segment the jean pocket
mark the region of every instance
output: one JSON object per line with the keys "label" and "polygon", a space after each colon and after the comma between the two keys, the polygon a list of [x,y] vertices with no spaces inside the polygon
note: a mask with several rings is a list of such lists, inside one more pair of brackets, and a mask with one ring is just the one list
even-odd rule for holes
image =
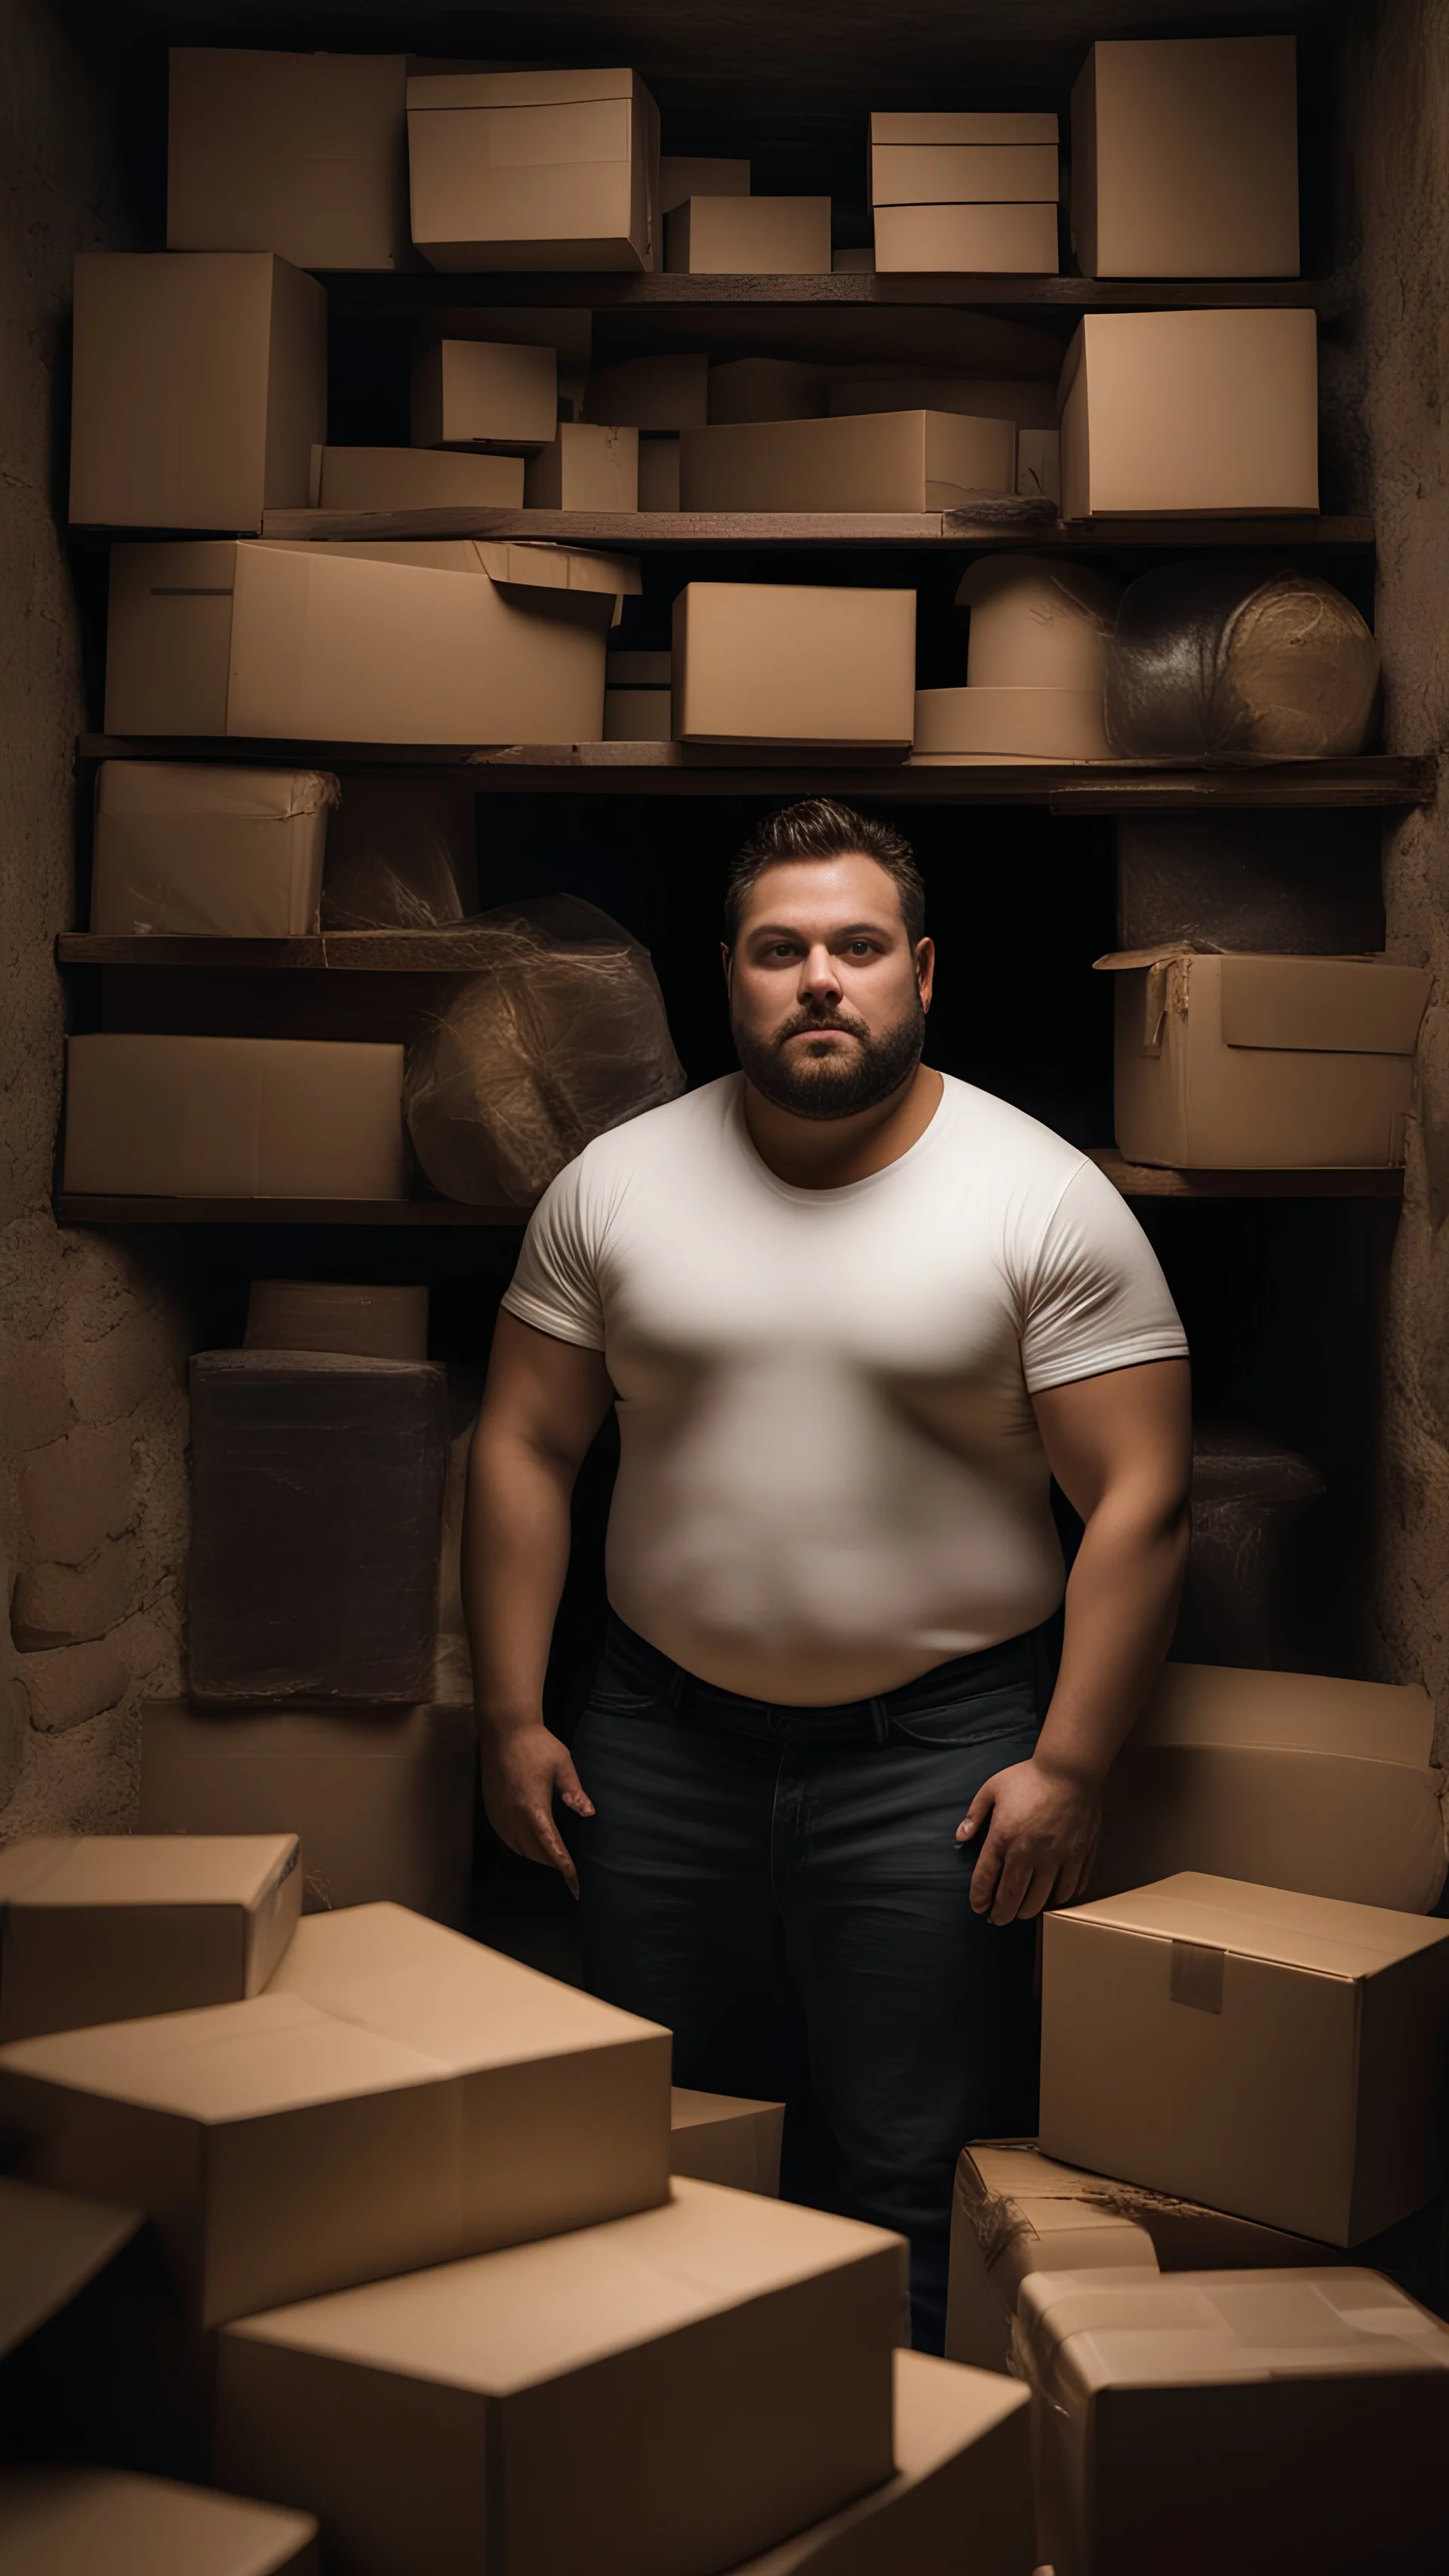
{"label": "jean pocket", "polygon": [[1020,1748],[1013,1758],[1027,1759],[1041,1727],[1031,1687],[1024,1683],[947,1702],[940,1706],[889,1713],[891,1736],[925,1748],[966,1750],[1013,1743]]}

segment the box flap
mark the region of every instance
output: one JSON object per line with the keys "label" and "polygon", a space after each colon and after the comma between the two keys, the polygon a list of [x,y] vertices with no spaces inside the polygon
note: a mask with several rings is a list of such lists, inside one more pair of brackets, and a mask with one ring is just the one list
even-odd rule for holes
{"label": "box flap", "polygon": [[1014,2358],[1031,2384],[1050,2393],[1065,2384],[1086,2395],[1108,2387],[1176,2386],[1271,2378],[1449,2369],[1449,2330],[1381,2275],[1355,2268],[1160,2273],[1041,2271],[1028,2275],[1019,2292]]}
{"label": "box flap", "polygon": [[10,2177],[0,2177],[0,2357],[14,2350],[81,2291],[145,2224],[141,2212],[113,2207]]}
{"label": "box flap", "polygon": [[37,1837],[0,1852],[0,1901],[35,1908],[192,1906],[210,1903],[253,1907],[296,1866],[300,1848],[296,1835],[214,1836],[164,1835]]}
{"label": "box flap", "polygon": [[1213,1745],[1334,1753],[1428,1768],[1433,1759],[1434,1711],[1428,1693],[1419,1685],[1395,1685],[1314,1675],[1184,1663],[1167,1663],[1129,1740],[1132,1745]]}
{"label": "box flap", "polygon": [[1449,1937],[1449,1924],[1338,1899],[1313,1896],[1185,1871],[1147,1887],[1066,1910],[1049,1919],[1049,1925],[1082,1925],[1181,1942],[1349,1980],[1365,1977]]}
{"label": "box flap", "polygon": [[1426,970],[1374,960],[1224,954],[1219,961],[1223,1039],[1237,1047],[1402,1055],[1412,1052],[1432,983]]}
{"label": "box flap", "polygon": [[410,75],[407,81],[407,111],[485,107],[531,107],[589,102],[602,99],[648,97],[637,74],[630,70],[614,68],[572,71],[545,69],[485,72],[479,71]]}

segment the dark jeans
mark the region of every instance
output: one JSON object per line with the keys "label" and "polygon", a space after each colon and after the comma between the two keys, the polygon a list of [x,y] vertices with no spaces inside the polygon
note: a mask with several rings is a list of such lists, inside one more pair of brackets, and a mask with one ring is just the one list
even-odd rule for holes
{"label": "dark jeans", "polygon": [[585,1975],[592,1992],[674,2031],[674,2080],[689,2087],[786,2101],[785,2193],[903,2233],[911,2244],[913,2341],[926,2350],[942,2349],[953,2169],[961,2146],[976,2136],[1031,2134],[1035,2127],[1034,1925],[994,1928],[968,1904],[974,1849],[953,1840],[974,1794],[993,1773],[1031,1754],[1052,1683],[1057,1624],[937,1668],[882,1698],[826,1708],[777,1707],[702,1685],[615,1619],[572,1749],[596,1817],[559,1816],[579,1868]]}

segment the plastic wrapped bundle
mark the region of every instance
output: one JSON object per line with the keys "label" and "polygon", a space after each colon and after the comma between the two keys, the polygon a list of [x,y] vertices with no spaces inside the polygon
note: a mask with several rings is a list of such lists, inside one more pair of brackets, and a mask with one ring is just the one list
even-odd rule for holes
{"label": "plastic wrapped bundle", "polygon": [[1225,1426],[1200,1426],[1195,1433],[1191,1493],[1193,1527],[1186,1580],[1171,1654],[1175,1661],[1265,1669],[1297,1669],[1312,1652],[1312,1611],[1299,1526],[1326,1489],[1321,1474],[1308,1460],[1255,1431]]}
{"label": "plastic wrapped bundle", "polygon": [[321,900],[321,926],[325,932],[382,928],[433,929],[458,923],[476,904],[475,798],[466,781],[358,773],[348,777],[341,808],[329,834]]}
{"label": "plastic wrapped bundle", "polygon": [[671,1041],[663,1001],[647,951],[605,913],[573,897],[551,897],[500,908],[476,924],[474,946],[485,962],[454,989],[436,1022],[409,1050],[404,1100],[410,1133],[425,1175],[444,1196],[473,1204],[532,1205],[550,1181],[593,1137],[681,1094],[686,1080]]}
{"label": "plastic wrapped bundle", "polygon": [[1125,590],[1107,655],[1106,728],[1114,750],[1130,756],[1231,759],[1344,757],[1364,750],[1374,726],[1380,674],[1379,647],[1363,618],[1341,591],[1306,570],[1239,558],[1187,562],[1146,573]]}

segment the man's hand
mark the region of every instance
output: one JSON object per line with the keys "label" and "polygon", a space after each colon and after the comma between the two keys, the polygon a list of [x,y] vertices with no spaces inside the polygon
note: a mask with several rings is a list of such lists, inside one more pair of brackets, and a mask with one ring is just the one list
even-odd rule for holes
{"label": "man's hand", "polygon": [[507,1847],[523,1858],[558,1870],[576,1899],[579,1891],[575,1867],[553,1820],[554,1796],[579,1817],[592,1817],[596,1811],[583,1789],[567,1747],[539,1721],[489,1728],[484,1734],[481,1762],[484,1800],[489,1822]]}
{"label": "man's hand", "polygon": [[957,1843],[968,1844],[990,1823],[974,1865],[970,1897],[973,1909],[1000,1926],[1039,1915],[1049,1904],[1070,1905],[1086,1892],[1101,1823],[1101,1791],[1070,1775],[1046,1768],[1036,1756],[1000,1771],[982,1786],[957,1832]]}

